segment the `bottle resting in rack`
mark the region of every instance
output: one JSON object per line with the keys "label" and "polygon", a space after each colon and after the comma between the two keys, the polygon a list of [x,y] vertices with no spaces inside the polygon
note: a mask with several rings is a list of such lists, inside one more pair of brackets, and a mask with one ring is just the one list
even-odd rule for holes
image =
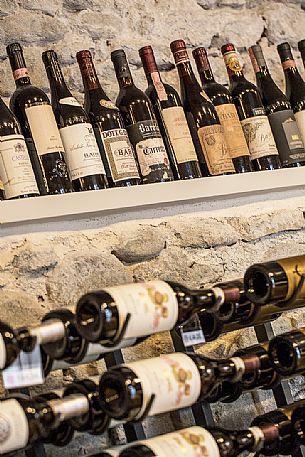
{"label": "bottle resting in rack", "polygon": [[200,77],[203,89],[208,96],[215,107],[221,123],[223,127],[228,149],[237,173],[252,171],[249,149],[240,123],[236,108],[229,91],[227,88],[215,81],[205,47],[197,47],[192,53],[195,60]]}
{"label": "bottle resting in rack", "polygon": [[230,81],[230,92],[237,110],[248,145],[253,166],[257,170],[273,170],[281,167],[278,152],[264,106],[257,87],[245,78],[239,60],[237,53],[233,44],[230,43],[223,46],[221,49],[227,69]]}
{"label": "bottle resting in rack", "polygon": [[269,357],[274,368],[281,376],[288,376],[305,373],[305,328],[299,328],[299,329],[276,336],[269,342]]}
{"label": "bottle resting in rack", "polygon": [[139,51],[148,84],[146,92],[153,105],[155,113],[160,129],[169,157],[172,157],[179,174],[180,179],[188,179],[202,177],[197,156],[180,98],[176,90],[170,85],[162,82],[160,74],[157,66],[152,47],[150,46],[144,46]]}
{"label": "bottle resting in rack", "polygon": [[285,95],[274,82],[269,71],[261,48],[258,44],[249,48],[249,53],[256,76],[257,86],[260,92],[266,111],[279,154],[281,162],[283,167],[297,167],[305,165],[305,151],[300,131],[299,130],[290,103]]}
{"label": "bottle resting in rack", "polygon": [[147,95],[135,86],[132,77],[127,61],[125,53],[122,49],[111,52],[111,59],[113,63],[120,88],[116,103],[122,115],[131,142],[135,150],[141,173],[144,184],[149,183],[171,181],[174,179],[168,155],[154,114],[152,105]]}
{"label": "bottle resting in rack", "polygon": [[48,98],[44,91],[32,85],[30,79],[26,66],[21,45],[18,43],[14,43],[7,46],[6,50],[8,54],[16,85],[16,89],[10,100],[10,107],[20,123],[22,133],[25,139],[38,186],[41,195],[71,192],[71,184],[68,176],[63,145],[58,130],[52,109]]}
{"label": "bottle resting in rack", "polygon": [[66,152],[66,156],[69,174],[75,191],[96,190],[107,188],[108,184],[102,159],[88,115],[82,107],[72,95],[65,82],[58,60],[57,55],[53,50],[43,52],[42,57],[46,70],[50,85],[51,93],[51,100],[61,138]]}
{"label": "bottle resting in rack", "polygon": [[197,152],[203,175],[217,175],[234,173],[235,169],[227,147],[223,127],[220,122],[218,115],[214,106],[206,94],[202,89],[195,76],[192,69],[184,40],[176,40],[170,44],[180,78],[181,97],[195,146],[199,142],[201,149],[201,154]]}
{"label": "bottle resting in rack", "polygon": [[133,148],[131,144],[121,115],[115,104],[111,102],[101,86],[92,60],[92,56],[89,50],[83,50],[78,52],[76,56],[82,76],[85,91],[84,108],[87,113],[92,124],[95,135],[104,163],[109,184],[113,187],[129,186],[139,184],[140,178]]}

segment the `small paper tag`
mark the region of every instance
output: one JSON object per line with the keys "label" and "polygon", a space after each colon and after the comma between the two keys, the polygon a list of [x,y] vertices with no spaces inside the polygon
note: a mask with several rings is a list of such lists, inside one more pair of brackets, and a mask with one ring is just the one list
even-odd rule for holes
{"label": "small paper tag", "polygon": [[197,315],[185,325],[180,327],[181,336],[185,347],[188,347],[193,345],[205,343],[205,337],[198,317]]}
{"label": "small paper tag", "polygon": [[41,358],[40,346],[37,344],[32,352],[26,353],[21,351],[18,357],[14,363],[3,371],[2,374],[4,386],[7,389],[14,389],[29,386],[38,385],[44,383],[44,377]]}

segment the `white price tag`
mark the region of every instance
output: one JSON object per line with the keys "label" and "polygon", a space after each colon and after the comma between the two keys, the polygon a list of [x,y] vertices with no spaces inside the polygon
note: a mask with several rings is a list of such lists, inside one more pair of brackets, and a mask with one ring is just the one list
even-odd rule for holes
{"label": "white price tag", "polygon": [[180,327],[181,335],[183,342],[185,347],[189,347],[193,345],[205,343],[205,337],[201,326],[200,321],[197,315],[196,315],[185,325]]}
{"label": "white price tag", "polygon": [[9,367],[3,370],[2,374],[4,386],[7,389],[14,389],[29,386],[38,385],[44,383],[44,377],[41,358],[40,346],[37,344],[32,352],[28,353],[21,351],[18,357],[14,363]]}

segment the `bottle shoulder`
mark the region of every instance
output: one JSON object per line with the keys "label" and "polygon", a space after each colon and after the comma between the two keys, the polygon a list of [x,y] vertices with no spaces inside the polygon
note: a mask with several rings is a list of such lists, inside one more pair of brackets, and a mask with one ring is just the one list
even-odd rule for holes
{"label": "bottle shoulder", "polygon": [[35,86],[31,85],[25,85],[27,86],[22,86],[17,88],[13,94],[10,101],[22,104],[27,104],[27,103],[31,104],[36,103],[45,103],[50,104],[50,102],[49,98],[45,92],[41,89]]}

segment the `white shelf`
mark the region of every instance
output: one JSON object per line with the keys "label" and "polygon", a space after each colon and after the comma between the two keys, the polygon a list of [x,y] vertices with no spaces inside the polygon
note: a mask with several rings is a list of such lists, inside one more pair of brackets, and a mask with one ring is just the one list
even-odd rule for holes
{"label": "white shelf", "polygon": [[229,197],[233,198],[247,194],[266,193],[273,191],[283,191],[295,188],[305,188],[305,167],[298,168],[259,172],[196,179],[192,180],[134,186],[130,188],[118,188],[51,196],[47,196],[9,201],[1,201],[0,206],[0,226],[25,222],[45,222],[55,220],[88,218],[122,210],[158,207],[170,204],[189,202],[193,203],[211,199],[216,200]]}

